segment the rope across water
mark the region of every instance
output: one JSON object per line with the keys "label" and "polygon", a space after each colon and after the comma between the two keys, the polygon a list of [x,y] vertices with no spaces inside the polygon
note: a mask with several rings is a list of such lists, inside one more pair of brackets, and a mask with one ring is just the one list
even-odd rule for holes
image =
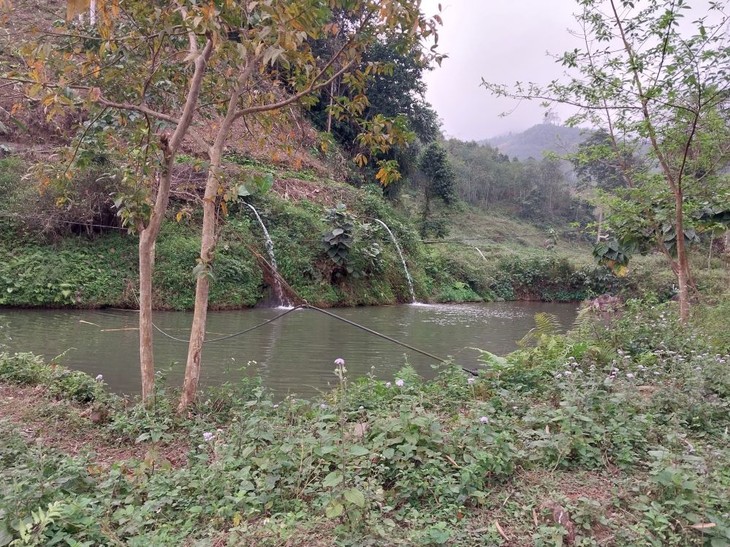
{"label": "rope across water", "polygon": [[[272,323],[297,310],[306,309],[318,312],[339,321],[400,346],[435,360],[442,363],[448,362],[449,360],[420,349],[362,325],[331,312],[306,303],[292,307],[269,319],[246,329],[238,332],[216,338],[205,340],[204,343],[214,343],[230,339],[241,336]],[[162,329],[153,323],[153,327],[161,334],[170,339],[182,343],[189,343],[189,340],[178,338],[167,333]],[[462,367],[465,372],[476,375],[475,371]]]}

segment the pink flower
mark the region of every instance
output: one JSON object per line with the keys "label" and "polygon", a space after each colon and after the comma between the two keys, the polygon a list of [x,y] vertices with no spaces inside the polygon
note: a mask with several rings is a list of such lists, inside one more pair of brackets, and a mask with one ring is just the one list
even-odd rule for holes
{"label": "pink flower", "polygon": [[404,380],[403,380],[399,378],[395,380],[395,385],[399,387],[403,387],[404,385]]}

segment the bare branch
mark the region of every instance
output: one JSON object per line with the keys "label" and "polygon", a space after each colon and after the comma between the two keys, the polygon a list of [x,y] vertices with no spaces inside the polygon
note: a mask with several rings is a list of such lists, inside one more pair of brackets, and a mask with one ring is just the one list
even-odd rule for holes
{"label": "bare branch", "polygon": [[[125,103],[108,100],[103,97],[99,97],[96,101],[100,104],[107,107],[123,110],[133,111],[148,115],[159,120],[167,121],[177,125],[180,120],[174,116],[156,111],[143,105],[137,105],[130,103]],[[91,88],[85,87],[76,87],[76,89],[91,91]]]}
{"label": "bare branch", "polygon": [[[351,61],[325,81],[315,84],[316,77],[307,88],[283,100],[273,103],[248,107],[241,110],[236,114],[237,118],[255,113],[278,109],[293,103],[299,100],[303,97],[319,89],[328,85],[351,68],[356,62]],[[317,77],[321,76],[320,72]]]}
{"label": "bare branch", "polygon": [[650,142],[664,173],[668,183],[673,192],[677,191],[677,182],[674,177],[666,157],[659,144],[656,131],[648,107],[649,99],[645,95],[636,64],[634,61],[636,55],[626,35],[622,20],[616,9],[615,0],[610,0],[610,4],[612,8],[614,16],[614,20],[620,33],[624,48],[630,60],[630,70],[639,95],[642,115],[647,126]]}
{"label": "bare branch", "polygon": [[[346,41],[342,45],[331,57],[312,80],[307,88],[284,100],[273,103],[248,107],[239,111],[236,115],[237,118],[255,113],[278,109],[293,103],[299,100],[303,97],[330,84],[351,68],[356,63],[353,59],[337,71],[328,80],[316,83],[327,71],[343,54],[353,43],[358,33],[353,33],[351,37]],[[374,16],[375,9],[364,14],[360,24],[360,29]]]}
{"label": "bare branch", "polygon": [[213,48],[213,37],[208,37],[202,52],[194,61],[195,66],[195,70],[191,81],[182,115],[178,123],[177,127],[170,140],[170,149],[173,154],[179,146],[192,120],[200,92],[203,78],[209,60],[212,54]]}

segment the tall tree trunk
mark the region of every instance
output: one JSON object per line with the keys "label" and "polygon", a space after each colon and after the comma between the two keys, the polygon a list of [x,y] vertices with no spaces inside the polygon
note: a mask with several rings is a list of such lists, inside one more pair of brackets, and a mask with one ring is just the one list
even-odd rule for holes
{"label": "tall tree trunk", "polygon": [[[190,86],[182,114],[172,135],[162,134],[160,138],[164,161],[152,213],[147,226],[140,227],[138,248],[139,268],[139,348],[142,389],[142,400],[145,405],[154,403],[154,368],[152,308],[152,278],[154,266],[155,245],[168,206],[173,167],[178,149],[191,124],[200,92],[202,81],[212,52],[213,42],[209,39],[202,51],[194,61],[195,70],[190,82]],[[190,53],[198,53],[195,34],[190,34]]]}
{"label": "tall tree trunk", "polygon": [[332,109],[334,101],[334,80],[330,85],[330,96],[328,112],[327,117],[327,133],[331,133],[332,119]]}
{"label": "tall tree trunk", "polygon": [[203,221],[200,260],[205,269],[197,276],[193,319],[191,328],[183,388],[179,405],[178,412],[182,412],[195,400],[199,383],[201,363],[207,318],[210,281],[209,269],[212,261],[216,237],[216,199],[218,190],[217,167],[220,162],[220,154],[217,161],[213,160],[208,174],[203,204]]}
{"label": "tall tree trunk", "polygon": [[677,256],[677,276],[679,291],[680,320],[685,323],[689,320],[690,305],[689,296],[690,272],[684,237],[683,220],[683,193],[680,187],[674,188],[675,208],[675,225]]}
{"label": "tall tree trunk", "polygon": [[140,366],[142,389],[142,400],[145,405],[151,405],[154,401],[155,385],[154,369],[152,307],[152,278],[154,267],[155,245],[168,204],[171,181],[171,170],[174,157],[169,148],[167,138],[162,138],[166,160],[165,170],[160,180],[154,206],[148,225],[140,231],[138,247],[139,269],[139,344]]}
{"label": "tall tree trunk", "polygon": [[154,399],[154,365],[152,319],[152,296],[153,248],[154,237],[152,237],[149,228],[142,231],[140,235],[138,247],[139,265],[139,348],[142,391],[142,401],[146,404],[151,404]]}
{"label": "tall tree trunk", "polygon": [[600,243],[601,242],[602,234],[603,216],[604,218],[603,207],[599,205],[598,210],[597,231],[596,240],[596,244]]}
{"label": "tall tree trunk", "polygon": [[218,195],[220,166],[224,147],[232,125],[236,118],[238,110],[238,102],[245,84],[253,71],[259,59],[257,57],[250,62],[238,78],[238,85],[229,98],[226,114],[217,132],[213,145],[209,147],[208,154],[210,162],[203,202],[203,225],[201,235],[201,250],[199,260],[204,269],[197,277],[193,320],[191,328],[184,381],[181,397],[177,411],[182,414],[194,401],[197,394],[205,332],[209,295],[210,271],[216,239],[216,200]]}

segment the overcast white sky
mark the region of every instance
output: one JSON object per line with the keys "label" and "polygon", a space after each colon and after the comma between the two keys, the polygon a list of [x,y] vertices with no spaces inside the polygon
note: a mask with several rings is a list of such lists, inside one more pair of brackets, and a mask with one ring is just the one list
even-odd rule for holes
{"label": "overcast white sky", "polygon": [[[568,31],[579,29],[573,14],[581,9],[576,0],[422,0],[422,10],[428,17],[438,13],[438,4],[442,6],[441,15],[444,23],[439,32],[439,50],[450,56],[438,67],[424,76],[429,89],[426,98],[435,108],[443,122],[442,130],[448,136],[466,140],[480,140],[510,132],[520,132],[542,121],[545,111],[537,101],[518,104],[514,101],[492,97],[480,84],[483,78],[489,82],[511,85],[517,81],[544,84],[563,75],[563,67],[548,54],[561,55],[566,51],[584,47],[583,40]],[[702,16],[707,16],[710,0],[692,1],[693,8],[678,26],[686,32],[694,31],[693,21]],[[563,121],[574,112],[556,104],[552,109]],[[730,6],[730,0],[720,0],[720,5]],[[507,117],[499,117],[505,111],[513,111]]]}
{"label": "overcast white sky", "polygon": [[[537,102],[524,102],[518,105],[512,101],[492,97],[480,84],[482,78],[497,83],[512,84],[517,81],[548,82],[562,74],[562,67],[546,54],[558,54],[581,45],[579,40],[567,31],[577,27],[572,15],[578,7],[575,0],[423,0],[422,9],[427,16],[438,13],[437,5],[441,3],[444,24],[439,33],[439,49],[450,57],[424,77],[428,87],[426,99],[432,104],[443,121],[442,129],[446,135],[464,140],[479,140],[512,131],[519,132],[542,121],[544,110]],[[500,113],[516,108],[508,117],[499,117]],[[557,108],[556,112],[564,119],[570,114]]]}

